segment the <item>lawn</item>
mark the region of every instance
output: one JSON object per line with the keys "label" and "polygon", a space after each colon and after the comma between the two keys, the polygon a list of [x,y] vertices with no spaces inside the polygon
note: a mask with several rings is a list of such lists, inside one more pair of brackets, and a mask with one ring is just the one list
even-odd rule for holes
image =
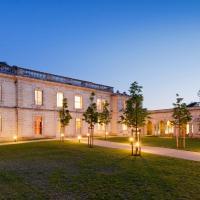
{"label": "lawn", "polygon": [[[176,148],[176,142],[175,138],[167,137],[163,137],[149,136],[145,136],[144,138],[143,136],[141,142],[143,146],[154,146],[161,147],[172,148]],[[200,139],[194,138],[186,138],[186,146],[185,150],[191,151],[195,151],[200,152]],[[106,140],[110,141],[115,142],[125,143],[129,143],[129,137],[110,137]],[[99,138],[97,139],[104,140],[104,138],[103,138]]]}
{"label": "lawn", "polygon": [[185,199],[190,200],[199,199],[200,187],[199,181],[200,179],[200,163],[196,162],[157,156],[149,154],[145,154],[140,158],[131,157],[128,151],[109,149],[98,147],[90,149],[85,145],[76,143],[68,142],[61,143],[57,141],[43,142],[23,144],[4,146],[0,146],[0,199],[31,199],[35,200],[44,199],[67,199],[71,200],[88,199],[104,199],[108,200],[111,199],[115,200],[120,199],[151,200],[172,200]]}

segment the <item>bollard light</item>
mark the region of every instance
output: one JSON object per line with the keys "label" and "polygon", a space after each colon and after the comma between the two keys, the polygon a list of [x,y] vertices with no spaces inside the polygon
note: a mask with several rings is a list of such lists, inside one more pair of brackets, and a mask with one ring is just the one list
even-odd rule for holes
{"label": "bollard light", "polygon": [[134,137],[130,137],[129,140],[131,143],[132,143],[134,139],[132,138]]}
{"label": "bollard light", "polygon": [[61,133],[60,137],[62,138],[60,138],[62,142],[63,140],[64,142],[64,133]]}
{"label": "bollard light", "polygon": [[138,142],[136,142],[135,146],[138,147],[140,146],[140,143]]}
{"label": "bollard light", "polygon": [[89,135],[91,134],[87,133],[87,137],[91,136]]}
{"label": "bollard light", "polygon": [[80,144],[80,141],[82,138],[81,134],[80,136],[79,134],[77,138]]}
{"label": "bollard light", "polygon": [[135,155],[136,156],[141,156],[141,145],[139,141],[135,143],[135,152],[136,150]]}
{"label": "bollard light", "polygon": [[13,138],[14,142],[17,142],[17,135],[14,135]]}

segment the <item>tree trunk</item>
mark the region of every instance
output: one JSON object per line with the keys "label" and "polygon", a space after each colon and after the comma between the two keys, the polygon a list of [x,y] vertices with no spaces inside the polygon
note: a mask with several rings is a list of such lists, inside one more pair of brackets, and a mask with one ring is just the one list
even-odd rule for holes
{"label": "tree trunk", "polygon": [[185,134],[186,130],[184,128],[183,133],[183,148],[185,148]]}
{"label": "tree trunk", "polygon": [[179,148],[179,144],[180,130],[181,126],[180,125],[180,117],[179,115],[178,122],[178,129],[177,142],[177,148]]}
{"label": "tree trunk", "polygon": [[94,147],[93,146],[93,140],[94,128],[92,124],[90,126],[91,130],[90,139],[90,148]]}
{"label": "tree trunk", "polygon": [[134,132],[132,127],[131,131],[131,135],[133,138],[133,132]]}
{"label": "tree trunk", "polygon": [[60,140],[63,141],[64,141],[64,136],[61,136],[62,134],[65,135],[65,126],[61,125],[60,134]]}
{"label": "tree trunk", "polygon": [[105,139],[106,141],[107,137],[106,133],[107,135],[106,129],[107,131],[106,126],[105,124],[105,126]]}
{"label": "tree trunk", "polygon": [[178,133],[176,130],[176,147],[179,148],[179,138],[180,128],[180,124],[178,127]]}

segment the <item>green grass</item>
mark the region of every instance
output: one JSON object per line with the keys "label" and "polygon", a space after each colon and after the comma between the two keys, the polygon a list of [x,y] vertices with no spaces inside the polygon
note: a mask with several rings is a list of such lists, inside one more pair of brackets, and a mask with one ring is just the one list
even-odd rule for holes
{"label": "green grass", "polygon": [[190,200],[199,199],[200,187],[199,181],[200,179],[200,163],[196,162],[157,156],[149,154],[144,154],[141,158],[130,157],[128,151],[109,149],[97,147],[90,149],[85,145],[70,142],[66,142],[61,144],[57,141],[43,142],[4,146],[0,146],[0,199],[31,199],[35,200],[44,199],[67,199],[71,200],[88,199],[104,199],[108,200],[111,199],[115,200],[119,199],[154,200],[173,200],[184,199]]}
{"label": "green grass", "polygon": [[[163,137],[149,136],[145,136],[147,137],[142,137],[142,145],[147,146],[153,146],[169,148],[176,148],[176,142],[175,138],[167,137]],[[185,150],[192,151],[200,152],[200,139],[194,138],[186,138],[186,146]],[[125,143],[129,143],[129,137],[110,137],[106,140],[110,141],[115,142]],[[104,138],[103,138],[99,138],[97,139],[104,140]]]}

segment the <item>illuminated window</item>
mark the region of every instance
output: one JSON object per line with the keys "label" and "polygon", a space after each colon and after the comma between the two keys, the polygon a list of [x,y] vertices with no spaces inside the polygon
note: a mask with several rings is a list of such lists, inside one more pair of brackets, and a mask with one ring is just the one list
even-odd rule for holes
{"label": "illuminated window", "polygon": [[186,126],[186,134],[189,134],[190,132],[190,125],[188,123]]}
{"label": "illuminated window", "polygon": [[57,107],[62,107],[63,105],[63,98],[64,96],[62,92],[58,92],[57,95]]}
{"label": "illuminated window", "polygon": [[103,107],[104,103],[105,105],[106,100],[104,99],[98,98],[97,101],[97,109],[98,111],[102,111]]}
{"label": "illuminated window", "polygon": [[82,96],[75,96],[75,109],[82,109]]}
{"label": "illuminated window", "polygon": [[42,90],[36,89],[35,92],[35,105],[42,105],[43,103],[43,94]]}
{"label": "illuminated window", "polygon": [[102,124],[98,123],[97,125],[97,129],[100,131],[105,131],[105,124]]}
{"label": "illuminated window", "polygon": [[98,98],[97,101],[97,109],[100,110],[101,110],[102,107],[101,103],[101,99]]}
{"label": "illuminated window", "polygon": [[122,99],[124,98],[119,98],[121,99],[118,99],[118,109],[120,112],[124,110],[126,107],[126,100]]}
{"label": "illuminated window", "polygon": [[123,124],[122,125],[122,129],[123,131],[127,131],[127,125]]}
{"label": "illuminated window", "polygon": [[80,130],[82,126],[82,122],[80,118],[76,118],[76,132]]}

